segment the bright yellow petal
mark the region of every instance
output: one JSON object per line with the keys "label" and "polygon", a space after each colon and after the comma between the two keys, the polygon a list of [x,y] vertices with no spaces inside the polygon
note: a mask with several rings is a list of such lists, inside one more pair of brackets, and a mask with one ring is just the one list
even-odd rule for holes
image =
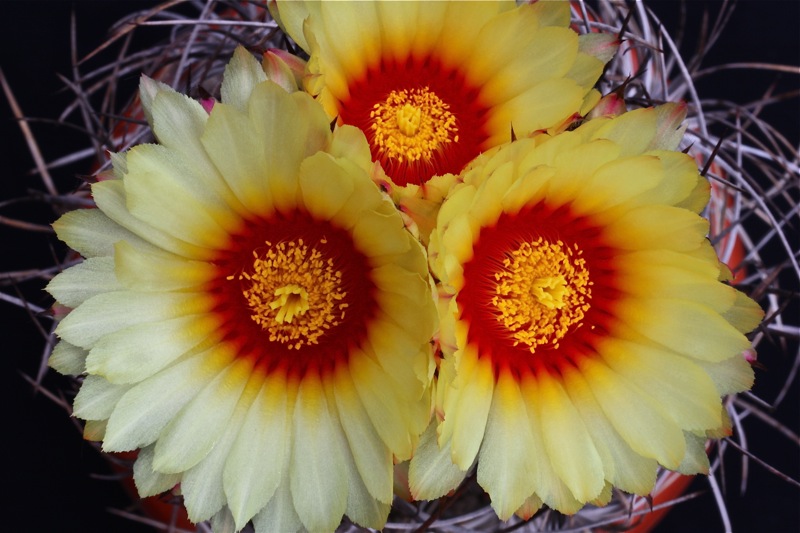
{"label": "bright yellow petal", "polygon": [[[451,444],[453,461],[461,470],[466,470],[470,467],[478,452],[483,439],[494,392],[494,377],[490,362],[486,358],[470,364],[471,372],[463,364],[459,370],[458,382],[454,386],[460,388],[458,401],[450,415],[454,419]],[[472,353],[461,357],[473,357]]]}
{"label": "bright yellow petal", "polygon": [[627,381],[602,363],[586,358],[581,365],[581,369],[594,395],[606,416],[620,435],[631,448],[642,456],[652,458],[668,468],[675,469],[682,461],[685,451],[685,444],[682,432],[679,428],[663,410],[661,406],[647,396],[639,394]]}
{"label": "bright yellow petal", "polygon": [[726,359],[745,350],[750,347],[750,342],[736,329],[711,309],[702,304],[689,301],[652,298],[654,299],[628,299],[619,306],[618,315],[628,326],[645,336],[680,354],[687,355],[697,359],[714,362]]}
{"label": "bright yellow petal", "polygon": [[578,412],[558,381],[550,377],[544,377],[538,381],[541,406],[540,413],[544,444],[556,473],[579,501],[585,502],[595,498],[603,488],[603,470],[599,455],[591,438],[586,430]]}
{"label": "bright yellow petal", "polygon": [[573,403],[577,408],[602,460],[605,479],[621,489],[639,495],[648,495],[654,487],[658,465],[654,459],[644,457],[634,452],[613,427],[605,415],[580,371],[572,369],[564,374],[564,385]]}

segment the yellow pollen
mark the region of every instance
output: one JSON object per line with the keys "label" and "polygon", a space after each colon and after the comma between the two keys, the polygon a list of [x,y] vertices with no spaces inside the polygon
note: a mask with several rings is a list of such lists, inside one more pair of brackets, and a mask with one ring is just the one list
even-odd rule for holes
{"label": "yellow pollen", "polygon": [[517,249],[507,254],[502,269],[495,273],[496,287],[492,303],[495,307],[497,319],[505,328],[514,340],[514,346],[524,343],[533,354],[538,346],[549,344],[555,348],[559,348],[559,340],[565,336],[571,327],[580,327],[583,318],[590,305],[592,283],[580,249],[576,246],[572,249],[561,241],[551,242],[539,238],[535,241],[522,243]]}
{"label": "yellow pollen", "polygon": [[[310,247],[301,240],[274,244],[266,241],[264,250],[253,251],[254,263],[251,271],[242,271],[237,280],[245,280],[242,293],[251,310],[251,319],[268,333],[270,341],[287,344],[290,349],[298,349],[306,345],[318,344],[320,337],[343,320],[348,305],[344,301],[346,293],[342,288],[342,273],[334,268],[332,259],[325,260],[322,253],[315,247]],[[328,241],[323,238],[318,245],[325,245]]]}
{"label": "yellow pollen", "polygon": [[375,104],[370,114],[373,142],[385,156],[402,161],[430,160],[435,152],[445,144],[458,141],[456,118],[449,110],[449,105],[442,101],[435,93],[426,87],[391,92],[384,102]]}

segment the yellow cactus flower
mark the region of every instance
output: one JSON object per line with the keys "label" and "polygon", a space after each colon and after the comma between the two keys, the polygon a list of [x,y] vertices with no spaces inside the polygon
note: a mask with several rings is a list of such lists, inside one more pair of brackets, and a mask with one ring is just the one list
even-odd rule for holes
{"label": "yellow cactus flower", "polygon": [[269,80],[256,60],[240,47],[225,72],[221,100],[208,114],[199,103],[149,79],[142,79],[142,101],[159,145],[141,145],[113,158],[115,178],[93,184],[92,193],[98,208],[69,212],[54,224],[59,237],[86,259],[55,277],[47,288],[58,302],[73,309],[58,325],[57,366],[86,374],[74,405],[75,416],[87,420],[87,436],[102,440],[104,451],[140,450],[134,469],[136,483],[142,496],[160,493],[179,484],[189,516],[194,522],[211,519],[243,527],[252,519],[256,532],[335,530],[345,513],[356,523],[379,529],[385,522],[392,502],[393,462],[408,458],[428,422],[433,363],[429,342],[437,322],[424,251],[405,229],[400,215],[369,178],[372,162],[365,138],[352,126],[332,131],[324,111],[306,92],[289,92]]}
{"label": "yellow cactus flower", "polygon": [[602,504],[608,501],[613,487],[644,496],[653,488],[658,465],[688,474],[708,471],[704,440],[731,430],[720,396],[750,388],[754,373],[741,354],[752,346],[744,334],[756,327],[763,315],[757,304],[723,281],[727,274],[706,237],[709,223],[698,214],[707,203],[709,187],[690,156],[674,151],[681,136],[682,106],[669,105],[626,113],[616,118],[596,118],[570,132],[520,139],[476,160],[443,202],[429,248],[431,266],[448,298],[441,314],[444,356],[439,376],[438,428],[427,431],[409,469],[413,496],[429,500],[451,489],[477,461],[477,482],[486,490],[499,517],[530,516],[543,504],[565,513],[575,513],[586,503]]}
{"label": "yellow cactus flower", "polygon": [[435,175],[458,174],[469,161],[485,150],[511,140],[512,130],[518,136],[561,125],[578,114],[584,114],[599,97],[592,87],[616,49],[616,36],[600,34],[579,36],[569,28],[570,14],[568,2],[544,1],[517,6],[513,0],[481,2],[331,2],[278,0],[274,14],[291,37],[310,55],[304,87],[323,103],[330,117],[338,117],[338,123],[356,125],[366,134],[373,155],[396,185],[422,185]]}

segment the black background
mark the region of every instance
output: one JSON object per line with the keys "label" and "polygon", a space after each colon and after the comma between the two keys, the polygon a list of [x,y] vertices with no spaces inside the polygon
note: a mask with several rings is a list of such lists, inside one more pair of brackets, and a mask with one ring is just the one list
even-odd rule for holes
{"label": "black background", "polygon": [[[151,532],[150,528],[110,514],[107,508],[125,509],[131,501],[118,484],[96,478],[110,473],[106,463],[81,437],[76,423],[43,394],[35,394],[21,374],[36,375],[39,366],[41,337],[29,315],[13,306],[0,300],[0,334],[2,369],[4,463],[10,467],[3,477],[6,487],[2,531]],[[26,116],[55,119],[70,99],[54,73],[70,74],[69,37],[70,15],[74,11],[77,23],[79,55],[86,54],[102,41],[110,24],[134,10],[154,6],[155,2],[103,1],[57,2],[53,1],[0,1],[0,64]],[[726,31],[705,62],[710,65],[733,61],[756,61],[800,65],[800,3],[792,0],[769,1],[740,1]],[[733,477],[727,496],[735,532],[800,532],[800,490],[779,480],[756,465],[751,465],[750,484],[746,496],[739,496]],[[4,97],[0,103],[0,201],[24,196],[28,189],[43,190],[39,178],[28,174],[34,165]],[[51,262],[56,244],[53,237],[0,227],[2,271],[34,268]],[[699,82],[700,96],[717,96],[742,103],[758,98],[776,77],[772,74],[736,71]],[[722,525],[710,494],[672,511],[657,531],[722,531]],[[748,434],[756,454],[798,479],[798,447],[757,422]],[[47,160],[86,146],[86,140],[79,132],[45,123],[31,125]],[[797,100],[764,112],[797,147],[800,127],[800,111]],[[44,203],[26,203],[2,206],[0,214],[48,224],[56,217]],[[687,35],[684,51],[691,51],[703,9],[718,10],[720,1],[689,1]],[[41,290],[43,282],[32,282],[16,287],[1,287],[4,293],[22,292],[36,305],[47,306],[50,300]],[[798,383],[776,415],[798,432]],[[676,1],[650,2],[671,30],[677,22],[680,4]],[[759,379],[767,386],[788,371],[788,362],[777,357]],[[57,173],[61,191],[78,184],[85,167],[75,167]],[[43,382],[51,390],[65,389],[69,382],[50,371]],[[782,75],[780,85],[783,90],[800,88],[798,76]],[[134,47],[164,34],[155,30],[139,33],[145,38],[134,42]],[[707,483],[698,478],[692,489],[707,489]],[[137,79],[123,80],[123,87],[134,88]]]}

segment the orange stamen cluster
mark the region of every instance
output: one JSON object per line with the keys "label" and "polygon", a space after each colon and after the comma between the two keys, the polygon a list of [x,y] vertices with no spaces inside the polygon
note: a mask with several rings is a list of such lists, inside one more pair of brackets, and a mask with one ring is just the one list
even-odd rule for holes
{"label": "orange stamen cluster", "polygon": [[585,313],[590,308],[591,284],[581,251],[576,244],[574,250],[561,241],[549,242],[540,237],[536,241],[524,242],[515,250],[506,254],[502,269],[495,273],[496,287],[492,303],[496,309],[496,317],[514,339],[514,346],[524,343],[533,354],[538,346],[550,344],[555,348],[573,325],[580,325]]}
{"label": "orange stamen cluster", "polygon": [[[320,336],[343,320],[348,305],[344,300],[347,293],[342,288],[342,272],[335,269],[332,259],[324,259],[323,254],[315,247],[308,247],[301,238],[296,241],[282,242],[275,244],[265,241],[266,251],[253,251],[254,262],[251,272],[243,272],[237,277],[250,283],[242,292],[251,310],[250,318],[268,332],[270,341],[287,344],[290,349],[299,349],[306,345],[318,344]],[[328,242],[323,238],[318,245],[323,245]]]}
{"label": "orange stamen cluster", "polygon": [[438,149],[444,145],[459,140],[455,117],[449,110],[449,106],[427,87],[414,89],[393,90],[384,101],[375,104],[370,114],[373,143],[385,157],[408,162],[431,159]]}

